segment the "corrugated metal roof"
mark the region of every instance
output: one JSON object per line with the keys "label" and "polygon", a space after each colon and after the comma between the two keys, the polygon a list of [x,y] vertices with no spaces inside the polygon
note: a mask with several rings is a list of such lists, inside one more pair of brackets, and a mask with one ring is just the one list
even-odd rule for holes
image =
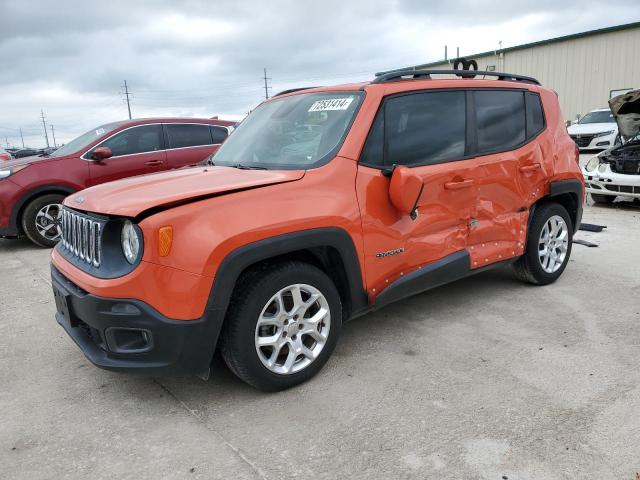
{"label": "corrugated metal roof", "polygon": [[[553,38],[506,48],[482,52],[473,54],[463,56],[468,59],[492,55],[541,46],[590,36],[636,28],[640,28],[640,21],[631,23],[587,31]],[[442,58],[441,60],[424,64],[404,68],[414,68],[419,69],[428,68],[440,65],[448,61]]]}

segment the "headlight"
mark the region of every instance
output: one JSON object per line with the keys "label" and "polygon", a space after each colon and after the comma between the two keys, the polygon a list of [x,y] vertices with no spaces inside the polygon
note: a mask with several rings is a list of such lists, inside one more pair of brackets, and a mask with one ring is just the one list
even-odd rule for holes
{"label": "headlight", "polygon": [[598,167],[599,163],[599,159],[596,155],[588,161],[585,167],[586,171],[592,171],[596,169]]}
{"label": "headlight", "polygon": [[13,175],[19,171],[27,167],[30,164],[25,164],[27,165],[20,165],[12,167],[2,168],[0,168],[0,179],[8,178],[9,177]]}
{"label": "headlight", "polygon": [[125,258],[130,264],[134,264],[138,258],[140,252],[141,240],[138,232],[131,221],[126,220],[122,228],[121,236],[122,248]]}
{"label": "headlight", "polygon": [[612,134],[616,131],[614,130],[610,130],[612,131],[601,132],[594,135],[594,138],[611,135]]}

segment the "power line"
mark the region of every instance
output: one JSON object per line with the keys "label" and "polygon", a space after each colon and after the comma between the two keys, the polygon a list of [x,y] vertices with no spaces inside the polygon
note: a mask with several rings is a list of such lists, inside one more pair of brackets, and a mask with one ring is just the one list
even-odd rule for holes
{"label": "power line", "polygon": [[270,80],[272,79],[267,77],[267,71],[265,67],[264,69],[264,85],[265,95],[265,99],[268,99],[269,97],[268,91],[271,87],[268,86],[268,80]]}
{"label": "power line", "polygon": [[130,93],[128,90],[127,82],[128,81],[124,80],[124,88],[125,92],[124,93],[126,97],[126,101],[128,110],[129,119],[131,120],[132,118],[130,104],[130,100],[129,95],[130,97]]}
{"label": "power line", "polygon": [[42,109],[41,110],[41,117],[44,130],[45,137],[47,148],[50,147],[47,131],[45,119],[45,116]]}

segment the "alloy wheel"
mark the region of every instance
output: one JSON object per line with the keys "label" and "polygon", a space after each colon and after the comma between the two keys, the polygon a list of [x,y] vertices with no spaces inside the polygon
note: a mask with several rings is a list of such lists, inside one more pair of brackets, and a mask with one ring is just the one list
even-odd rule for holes
{"label": "alloy wheel", "polygon": [[62,233],[61,224],[62,218],[61,214],[62,210],[62,204],[49,204],[42,207],[37,213],[35,219],[35,225],[38,232],[45,239],[52,241],[56,241],[61,237]]}
{"label": "alloy wheel", "polygon": [[558,215],[554,215],[545,222],[540,235],[538,245],[538,255],[540,263],[544,271],[548,273],[554,273],[559,270],[565,261],[569,244],[569,232],[568,227],[564,219]]}
{"label": "alloy wheel", "polygon": [[327,341],[331,324],[331,315],[328,301],[320,291],[311,285],[303,284],[293,284],[282,289],[272,296],[263,308],[256,325],[255,336],[255,345],[258,356],[263,365],[272,372],[283,375],[296,373],[306,368],[319,356]]}

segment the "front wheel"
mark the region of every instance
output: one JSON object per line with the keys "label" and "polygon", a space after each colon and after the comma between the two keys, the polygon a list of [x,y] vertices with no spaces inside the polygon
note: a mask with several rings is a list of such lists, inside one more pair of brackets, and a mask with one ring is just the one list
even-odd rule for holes
{"label": "front wheel", "polygon": [[62,218],[62,203],[65,197],[59,194],[47,194],[32,200],[25,209],[22,216],[22,224],[23,230],[29,239],[34,243],[42,247],[52,247],[56,245],[61,238],[62,232],[61,224]]}
{"label": "front wheel", "polygon": [[225,323],[221,345],[221,353],[229,368],[241,379],[259,389],[273,391],[289,388],[310,379],[323,367],[334,349],[340,332],[342,320],[342,307],[339,294],[331,279],[321,270],[310,264],[299,262],[288,262],[242,277],[236,287]]}
{"label": "front wheel", "polygon": [[535,210],[529,226],[526,248],[523,256],[514,263],[514,268],[517,276],[522,280],[537,285],[544,285],[552,283],[560,277],[567,265],[571,254],[573,230],[571,220],[566,210],[562,205],[555,203],[546,203],[538,206]]}

